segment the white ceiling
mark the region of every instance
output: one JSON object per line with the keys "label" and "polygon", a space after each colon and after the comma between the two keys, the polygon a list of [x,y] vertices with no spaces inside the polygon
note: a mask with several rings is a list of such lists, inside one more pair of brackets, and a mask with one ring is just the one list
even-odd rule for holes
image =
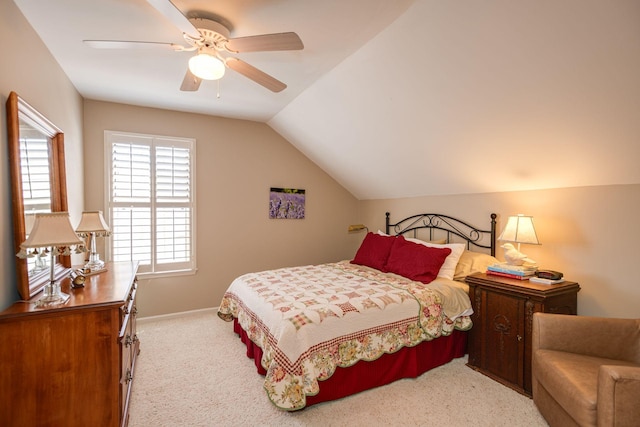
{"label": "white ceiling", "polygon": [[14,0],[83,96],[87,98],[266,122],[360,199],[389,198],[598,185],[640,183],[640,141],[640,1],[618,0],[614,4],[597,0],[546,0],[538,2],[409,0],[175,0],[175,5],[186,13],[221,17],[232,24],[232,37],[289,31],[298,33],[306,46],[303,51],[238,54],[241,58],[286,83],[290,87],[277,95],[231,71],[220,81],[220,99],[216,99],[216,83],[204,81],[198,93],[179,92],[190,53],[94,50],[84,45],[82,39],[121,39],[182,43],[181,33],[145,0]]}
{"label": "white ceiling", "polygon": [[14,0],[84,98],[261,121],[267,121],[318,79],[355,51],[405,11],[413,0],[215,0],[171,0],[188,17],[214,18],[228,25],[232,37],[239,37],[293,31],[300,36],[305,46],[303,51],[264,52],[233,55],[286,83],[289,87],[280,93],[273,93],[231,70],[220,80],[219,99],[217,82],[204,80],[198,92],[181,92],[179,88],[186,71],[188,59],[195,53],[158,50],[93,49],[81,41],[95,39],[167,42],[188,46],[178,29],[146,0]]}

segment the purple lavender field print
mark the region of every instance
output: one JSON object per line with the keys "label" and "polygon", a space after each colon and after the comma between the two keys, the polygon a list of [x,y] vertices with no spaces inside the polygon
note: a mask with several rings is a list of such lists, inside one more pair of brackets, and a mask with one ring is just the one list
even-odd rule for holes
{"label": "purple lavender field print", "polygon": [[270,188],[270,196],[269,217],[276,219],[305,219],[305,189]]}

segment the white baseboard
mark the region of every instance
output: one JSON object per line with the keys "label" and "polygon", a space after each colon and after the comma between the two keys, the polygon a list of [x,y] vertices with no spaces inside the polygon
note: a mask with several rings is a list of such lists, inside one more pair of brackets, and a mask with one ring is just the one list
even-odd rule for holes
{"label": "white baseboard", "polygon": [[152,316],[141,317],[136,319],[137,322],[143,324],[147,322],[183,317],[210,312],[215,313],[219,307],[211,307],[213,308],[208,308],[188,311],[184,312],[171,313],[167,314]]}

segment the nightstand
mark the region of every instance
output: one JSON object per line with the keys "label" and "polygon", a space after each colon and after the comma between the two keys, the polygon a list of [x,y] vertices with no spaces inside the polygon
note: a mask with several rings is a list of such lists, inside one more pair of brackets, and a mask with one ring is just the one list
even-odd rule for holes
{"label": "nightstand", "polygon": [[581,289],[578,283],[566,281],[558,284],[550,285],[531,283],[527,280],[512,279],[477,273],[467,277],[466,282],[469,286],[469,294],[474,312],[471,318],[474,324],[468,335],[468,366],[530,397],[532,391],[531,368],[532,313],[542,312],[573,315],[577,314],[577,292]]}

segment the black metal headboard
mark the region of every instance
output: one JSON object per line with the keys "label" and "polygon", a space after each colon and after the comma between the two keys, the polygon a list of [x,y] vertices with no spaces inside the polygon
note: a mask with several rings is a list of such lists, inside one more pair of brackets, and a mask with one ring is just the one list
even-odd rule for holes
{"label": "black metal headboard", "polygon": [[[452,242],[452,236],[457,236],[466,242],[467,249],[471,249],[472,247],[489,249],[492,256],[495,256],[496,248],[496,222],[497,214],[493,213],[491,215],[490,230],[481,229],[470,225],[465,222],[446,215],[428,213],[415,215],[405,218],[394,224],[390,223],[390,213],[386,211],[386,234],[402,234],[413,233],[413,237],[417,237],[417,231],[423,229],[428,229],[430,240],[434,238],[434,230],[442,230],[446,236],[446,242]],[[490,241],[487,245],[486,241],[487,237]]]}

